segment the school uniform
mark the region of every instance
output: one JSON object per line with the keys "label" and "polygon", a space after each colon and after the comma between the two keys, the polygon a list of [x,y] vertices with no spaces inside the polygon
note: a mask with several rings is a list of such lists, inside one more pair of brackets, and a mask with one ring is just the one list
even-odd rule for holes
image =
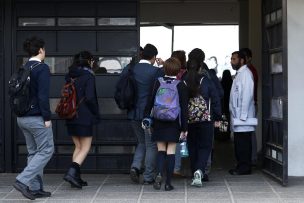
{"label": "school uniform", "polygon": [[[195,123],[189,124],[187,143],[189,154],[192,173],[199,169],[203,173],[205,173],[205,169],[207,164],[208,159],[212,149],[213,139],[213,120],[219,120],[221,117],[221,103],[215,87],[212,82],[208,77],[204,76],[200,85],[200,93],[203,97],[206,102],[208,108],[211,113],[211,121],[206,121]],[[199,82],[200,78],[197,79]]]}
{"label": "school uniform", "polygon": [[47,64],[42,63],[39,59],[33,57],[25,64],[25,68],[29,68],[29,67],[39,63],[31,72],[30,89],[31,108],[23,117],[17,117],[17,122],[24,135],[28,152],[27,161],[27,165],[21,173],[16,178],[17,181],[27,186],[32,190],[38,191],[39,190],[43,190],[43,170],[46,165],[53,155],[54,149],[53,134],[52,127],[45,127],[45,121],[51,121],[51,113],[49,103],[49,96],[50,74],[49,68]]}
{"label": "school uniform", "polygon": [[[187,131],[188,125],[187,121],[188,117],[188,94],[187,89],[184,83],[180,81],[177,85],[177,88],[179,97],[180,111],[180,115],[173,121],[167,121],[159,120],[155,118],[153,118],[153,125],[152,140],[156,142],[179,142],[180,132],[183,131]],[[157,80],[154,85],[153,88],[152,93],[145,109],[145,117],[150,117],[151,111],[152,107],[153,108],[156,95],[157,91],[160,86],[160,82]],[[164,76],[164,81],[175,79],[175,77]]]}
{"label": "school uniform", "polygon": [[94,74],[90,68],[86,67],[74,67],[69,70],[69,72],[65,77],[67,82],[72,79],[76,79],[75,82],[76,94],[78,106],[77,115],[72,119],[66,119],[66,123],[68,134],[71,136],[93,136],[93,125],[97,124],[100,119],[98,102],[96,92],[95,79]]}

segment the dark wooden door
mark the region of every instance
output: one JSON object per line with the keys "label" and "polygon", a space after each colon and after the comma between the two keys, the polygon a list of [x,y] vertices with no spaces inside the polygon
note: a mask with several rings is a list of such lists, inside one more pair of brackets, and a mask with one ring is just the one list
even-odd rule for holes
{"label": "dark wooden door", "polygon": [[263,104],[262,108],[263,116],[263,150],[264,154],[263,171],[281,182],[283,185],[287,185],[288,181],[288,113],[287,104],[288,100],[287,87],[287,36],[286,21],[287,15],[286,0],[264,0],[263,3],[263,71],[262,91],[263,97]]}
{"label": "dark wooden door", "polygon": [[[35,35],[46,40],[46,57],[45,62],[50,66],[51,74],[51,87],[50,98],[55,146],[55,153],[45,170],[53,172],[62,172],[67,168],[71,161],[73,146],[71,138],[67,136],[65,121],[58,118],[54,113],[56,105],[59,99],[61,87],[64,83],[64,76],[69,65],[71,65],[73,55],[82,50],[89,50],[98,60],[97,65],[98,69],[96,73],[97,93],[102,116],[102,122],[94,128],[94,135],[92,148],[83,166],[85,172],[125,172],[129,170],[136,142],[136,139],[126,117],[126,112],[121,111],[116,107],[113,97],[115,84],[123,67],[128,64],[132,56],[137,52],[139,45],[139,4],[137,0],[124,1],[94,0],[79,0],[75,1],[65,0],[60,1],[48,0],[16,0],[14,7],[14,30],[15,36],[13,52],[17,62],[13,67],[17,67],[26,61],[27,57],[22,49],[23,42],[27,37]],[[21,132],[15,126],[14,143],[15,171],[21,171],[25,165],[27,153],[24,138]]]}

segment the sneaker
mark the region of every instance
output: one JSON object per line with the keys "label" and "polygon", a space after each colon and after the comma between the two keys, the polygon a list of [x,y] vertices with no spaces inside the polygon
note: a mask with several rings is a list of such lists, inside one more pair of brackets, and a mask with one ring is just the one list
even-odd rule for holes
{"label": "sneaker", "polygon": [[196,170],[194,173],[194,177],[192,181],[191,186],[200,187],[202,187],[202,179],[201,181],[202,177],[202,173],[200,169]]}

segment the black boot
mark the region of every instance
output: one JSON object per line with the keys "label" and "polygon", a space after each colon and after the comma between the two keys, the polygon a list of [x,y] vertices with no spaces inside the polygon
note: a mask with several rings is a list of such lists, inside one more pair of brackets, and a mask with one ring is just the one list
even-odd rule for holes
{"label": "black boot", "polygon": [[[88,185],[87,181],[82,180],[81,175],[81,170],[79,167],[80,171],[79,169],[80,184],[83,186],[88,186]],[[72,188],[76,186],[72,185],[71,185]]]}
{"label": "black boot", "polygon": [[80,188],[81,190],[82,186],[80,176],[79,170],[80,172],[80,167],[78,163],[74,162],[73,162],[67,172],[64,176],[63,179],[71,184],[71,186],[73,186],[77,188]]}

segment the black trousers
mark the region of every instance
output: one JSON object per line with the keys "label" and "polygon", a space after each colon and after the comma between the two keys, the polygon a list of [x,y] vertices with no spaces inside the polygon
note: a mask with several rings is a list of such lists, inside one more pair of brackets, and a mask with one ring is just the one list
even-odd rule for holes
{"label": "black trousers", "polygon": [[252,146],[252,141],[251,136],[252,132],[234,132],[234,144],[235,154],[237,162],[237,166],[236,169],[237,169],[239,173],[244,173],[251,172],[251,168]]}
{"label": "black trousers", "polygon": [[213,122],[203,122],[201,123],[189,124],[188,129],[187,146],[188,148],[191,167],[192,173],[199,169],[204,173],[210,153],[211,153],[213,140]]}

